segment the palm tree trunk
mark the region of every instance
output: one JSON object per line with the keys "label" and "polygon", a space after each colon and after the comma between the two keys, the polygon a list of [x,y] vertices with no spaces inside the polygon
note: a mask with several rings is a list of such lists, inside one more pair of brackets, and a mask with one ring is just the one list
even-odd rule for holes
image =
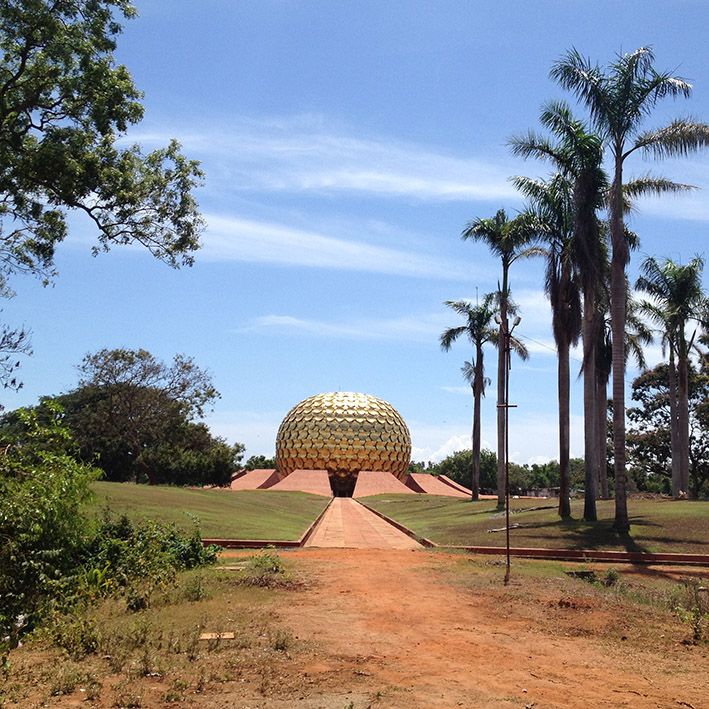
{"label": "palm tree trunk", "polygon": [[[688,359],[685,342],[680,342],[680,350],[678,360],[678,410],[677,414],[678,432],[679,468],[681,490],[688,495],[689,491],[689,413],[688,390]],[[679,337],[684,337],[682,332]]]}
{"label": "palm tree trunk", "polygon": [[475,370],[473,384],[474,405],[472,439],[472,456],[473,460],[471,489],[472,493],[471,499],[476,502],[479,498],[479,489],[481,454],[481,402],[483,387],[483,356],[482,347],[478,344],[476,348]]}
{"label": "palm tree trunk", "polygon": [[596,419],[597,429],[597,452],[599,464],[599,486],[601,499],[609,499],[607,442],[607,384],[601,377],[597,377],[596,406],[597,415]]}
{"label": "palm tree trunk", "polygon": [[570,384],[569,361],[569,341],[558,342],[558,391],[559,413],[559,443],[560,485],[558,515],[565,520],[571,516],[569,488],[570,412]]}
{"label": "palm tree trunk", "polygon": [[595,299],[592,293],[586,292],[584,298],[583,329],[582,333],[584,354],[583,359],[584,427],[585,496],[583,517],[587,521],[597,521],[596,500],[596,486],[599,475],[597,435],[596,358],[596,324]]}
{"label": "palm tree trunk", "polygon": [[627,505],[627,483],[625,433],[625,338],[626,312],[626,290],[625,267],[628,261],[628,248],[624,232],[622,196],[622,145],[615,145],[615,172],[611,190],[610,211],[610,227],[612,247],[610,300],[611,305],[612,359],[613,438],[615,485],[615,515],[614,528],[621,533],[627,533],[630,529]]}
{"label": "palm tree trunk", "polygon": [[678,394],[677,369],[675,359],[674,344],[670,341],[669,352],[668,379],[668,387],[670,410],[671,461],[672,487],[672,495],[674,499],[679,499],[682,486],[680,467],[681,452],[680,451],[680,435],[678,411],[679,407]]}
{"label": "palm tree trunk", "polygon": [[503,260],[503,273],[502,286],[500,294],[500,316],[501,320],[498,347],[497,398],[497,508],[502,510],[505,506],[506,449],[505,444],[506,429],[505,408],[505,389],[507,358],[505,347],[505,333],[508,326],[507,314],[508,306],[508,264]]}

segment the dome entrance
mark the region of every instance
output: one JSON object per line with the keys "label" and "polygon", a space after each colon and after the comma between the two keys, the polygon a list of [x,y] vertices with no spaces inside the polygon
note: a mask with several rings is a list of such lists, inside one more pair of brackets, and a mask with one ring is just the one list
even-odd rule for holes
{"label": "dome entrance", "polygon": [[351,473],[348,471],[328,471],[330,484],[334,497],[353,497],[357,479],[357,473]]}

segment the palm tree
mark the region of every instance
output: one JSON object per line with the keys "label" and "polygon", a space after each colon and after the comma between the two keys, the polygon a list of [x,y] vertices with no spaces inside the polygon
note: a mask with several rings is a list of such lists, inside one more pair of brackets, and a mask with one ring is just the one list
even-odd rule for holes
{"label": "palm tree", "polygon": [[545,250],[546,259],[545,290],[549,298],[552,310],[552,328],[557,350],[558,368],[559,436],[560,489],[558,513],[563,518],[571,517],[569,472],[570,442],[570,348],[576,344],[581,333],[581,302],[576,269],[573,260],[573,236],[574,230],[573,187],[563,175],[557,173],[548,181],[519,177],[514,178],[514,184],[531,201],[530,212],[537,221],[539,231],[547,246]]}
{"label": "palm tree", "polygon": [[[550,161],[569,185],[571,204],[565,208],[571,211],[564,215],[558,214],[555,218],[558,223],[556,231],[571,229],[571,238],[564,252],[570,267],[579,274],[580,286],[584,296],[582,325],[584,358],[584,401],[585,489],[584,518],[589,521],[596,521],[596,484],[600,470],[600,457],[597,445],[598,420],[605,419],[605,405],[603,411],[598,410],[595,384],[596,348],[600,323],[597,304],[604,260],[604,247],[596,211],[603,206],[607,187],[607,179],[602,167],[602,142],[599,137],[589,132],[583,122],[574,118],[567,104],[563,102],[552,102],[546,106],[539,120],[559,141],[554,143],[530,130],[527,135],[510,139],[512,152],[525,158],[531,157]],[[518,177],[515,184],[534,200],[533,192],[528,191],[532,183],[520,183]]]}
{"label": "palm tree", "polygon": [[[601,301],[602,305],[601,332],[597,349],[597,358],[596,373],[598,409],[600,415],[598,421],[598,450],[601,463],[599,481],[600,495],[601,499],[609,499],[607,467],[607,435],[608,431],[607,412],[607,389],[612,369],[612,336],[608,305],[608,288],[604,287]],[[625,336],[625,364],[632,357],[639,369],[643,370],[647,368],[643,347],[653,343],[653,334],[640,316],[642,311],[639,302],[630,296],[628,283],[626,278],[627,302],[627,310]]]}
{"label": "palm tree", "polygon": [[650,295],[654,302],[643,301],[640,308],[661,326],[663,339],[669,350],[669,383],[671,426],[672,466],[672,489],[675,499],[688,492],[689,485],[689,415],[688,382],[689,355],[698,332],[697,327],[688,338],[686,330],[691,321],[707,327],[704,321],[708,300],[702,289],[703,260],[697,256],[686,265],[678,264],[668,258],[661,265],[652,257],[646,259],[642,265],[643,275],[636,281],[636,288]]}
{"label": "palm tree", "polygon": [[690,96],[692,86],[684,79],[656,71],[652,49],[643,47],[629,54],[619,55],[606,72],[573,49],[553,65],[550,75],[564,88],[570,91],[587,106],[594,126],[609,148],[613,163],[613,173],[609,199],[609,210],[612,253],[611,270],[612,375],[615,487],[615,529],[623,533],[629,530],[627,507],[625,437],[625,397],[624,336],[626,317],[625,286],[625,269],[629,259],[629,250],[624,231],[623,170],[627,158],[638,151],[657,158],[687,154],[709,144],[709,125],[694,122],[687,119],[677,119],[661,129],[641,132],[643,120],[650,115],[658,102],[665,97]]}
{"label": "palm tree", "polygon": [[471,486],[473,502],[479,499],[480,462],[481,446],[481,399],[485,392],[486,380],[484,373],[484,343],[496,340],[496,331],[491,325],[495,311],[493,306],[494,298],[492,294],[486,294],[481,304],[474,306],[468,301],[446,301],[446,305],[465,318],[465,325],[449,328],[441,334],[440,343],[443,350],[448,351],[453,343],[461,336],[467,336],[475,351],[472,363],[467,361],[463,368],[463,373],[467,381],[471,383],[474,401],[472,435],[472,455],[473,461]]}
{"label": "palm tree", "polygon": [[[509,271],[512,264],[519,259],[538,254],[538,249],[529,248],[530,242],[536,236],[528,215],[520,215],[512,220],[508,219],[504,209],[500,209],[493,218],[478,218],[470,222],[462,232],[462,239],[471,239],[484,242],[494,254],[500,257],[502,264],[502,284],[498,286],[498,295],[501,323],[506,326],[508,321],[510,292],[509,287]],[[505,508],[504,489],[506,455],[505,448],[505,411],[503,406],[505,402],[505,369],[507,365],[507,359],[502,338],[498,340],[497,413],[497,471],[498,509]]]}

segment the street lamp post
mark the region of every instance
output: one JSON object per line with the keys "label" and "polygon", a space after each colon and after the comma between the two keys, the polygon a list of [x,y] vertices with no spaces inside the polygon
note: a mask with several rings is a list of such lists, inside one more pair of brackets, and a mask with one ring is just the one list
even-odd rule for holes
{"label": "street lamp post", "polygon": [[505,513],[506,522],[505,526],[506,536],[506,570],[503,584],[508,586],[510,577],[510,497],[509,474],[509,409],[517,406],[509,403],[509,384],[511,364],[511,336],[514,329],[521,321],[520,316],[515,317],[511,329],[507,316],[503,321],[498,315],[496,319],[500,325],[500,336],[503,344],[506,360],[504,390],[504,402],[497,406],[505,409],[504,447],[505,453]]}

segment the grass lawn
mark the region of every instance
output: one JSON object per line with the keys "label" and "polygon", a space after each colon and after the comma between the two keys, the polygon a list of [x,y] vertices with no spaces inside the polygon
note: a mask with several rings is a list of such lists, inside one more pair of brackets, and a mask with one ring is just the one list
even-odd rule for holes
{"label": "grass lawn", "polygon": [[[613,530],[614,501],[599,501],[597,506],[599,522],[591,524],[582,521],[583,500],[572,501],[572,520],[563,522],[557,517],[555,500],[512,500],[511,525],[520,525],[510,531],[511,545],[518,547],[597,549],[662,552],[709,553],[709,502],[633,499],[629,500],[630,535],[620,535]],[[505,546],[505,532],[488,532],[492,529],[505,529],[504,513],[497,513],[494,500],[474,502],[457,498],[387,494],[365,498],[363,502],[438,544],[474,546]],[[546,509],[529,510],[534,507]]]}
{"label": "grass lawn", "polygon": [[175,487],[139,485],[128,483],[97,482],[93,486],[96,496],[92,506],[94,514],[99,515],[102,509],[108,508],[114,515],[126,514],[132,520],[147,519],[176,523],[179,527],[187,530],[192,528],[194,517],[199,520],[201,532],[204,537],[264,540],[294,540],[299,538],[327,505],[329,498],[300,492],[258,490],[233,492],[226,490],[195,490]]}

